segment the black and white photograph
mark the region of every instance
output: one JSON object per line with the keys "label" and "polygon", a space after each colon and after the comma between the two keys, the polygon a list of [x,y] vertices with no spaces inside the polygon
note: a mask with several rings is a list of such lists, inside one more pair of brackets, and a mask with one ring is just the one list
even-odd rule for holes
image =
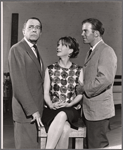
{"label": "black and white photograph", "polygon": [[122,42],[122,0],[42,0],[36,1],[1,1],[1,149],[122,149]]}

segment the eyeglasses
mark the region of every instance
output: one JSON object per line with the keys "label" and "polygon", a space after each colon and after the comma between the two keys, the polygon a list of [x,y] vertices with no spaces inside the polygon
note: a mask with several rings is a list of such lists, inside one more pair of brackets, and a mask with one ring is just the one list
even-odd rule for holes
{"label": "eyeglasses", "polygon": [[42,28],[40,26],[36,26],[30,25],[28,28],[32,30],[35,29],[36,30],[40,30]]}

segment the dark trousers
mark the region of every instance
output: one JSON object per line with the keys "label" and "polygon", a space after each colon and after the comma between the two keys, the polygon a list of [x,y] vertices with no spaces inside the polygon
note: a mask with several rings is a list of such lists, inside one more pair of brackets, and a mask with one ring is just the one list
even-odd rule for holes
{"label": "dark trousers", "polygon": [[85,118],[85,122],[87,130],[86,146],[88,147],[85,147],[90,149],[95,148],[103,148],[109,145],[109,142],[106,135],[107,132],[109,127],[109,119],[102,120],[98,121],[89,121],[86,119]]}
{"label": "dark trousers", "polygon": [[38,131],[35,123],[31,124],[32,123],[22,123],[14,122],[14,132],[15,144],[15,148],[18,149],[24,149],[28,148],[32,149],[37,148],[35,149],[39,148],[38,138],[36,137],[38,137],[38,133],[37,133]]}

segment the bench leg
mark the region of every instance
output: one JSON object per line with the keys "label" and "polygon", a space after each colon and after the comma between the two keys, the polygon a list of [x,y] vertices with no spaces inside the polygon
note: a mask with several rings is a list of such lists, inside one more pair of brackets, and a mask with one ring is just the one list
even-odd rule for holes
{"label": "bench leg", "polygon": [[46,143],[46,138],[40,138],[39,141],[40,139],[39,143],[40,141],[40,149],[45,149]]}
{"label": "bench leg", "polygon": [[75,149],[83,149],[83,138],[75,138]]}

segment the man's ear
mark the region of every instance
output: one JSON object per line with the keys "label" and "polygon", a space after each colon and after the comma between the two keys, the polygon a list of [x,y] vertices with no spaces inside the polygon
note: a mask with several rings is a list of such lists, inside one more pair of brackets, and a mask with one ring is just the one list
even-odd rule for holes
{"label": "man's ear", "polygon": [[25,29],[23,27],[22,32],[24,36],[25,33]]}
{"label": "man's ear", "polygon": [[97,38],[100,34],[99,31],[95,30],[94,33],[94,34]]}

